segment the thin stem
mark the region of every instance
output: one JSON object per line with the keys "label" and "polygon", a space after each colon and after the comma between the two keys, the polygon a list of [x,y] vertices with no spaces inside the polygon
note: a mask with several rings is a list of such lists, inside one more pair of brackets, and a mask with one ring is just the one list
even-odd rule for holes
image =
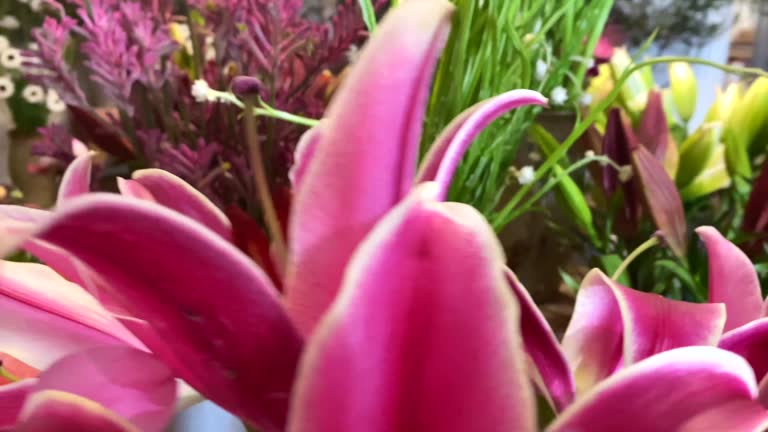
{"label": "thin stem", "polygon": [[264,169],[264,163],[257,134],[255,116],[247,114],[253,111],[253,104],[247,100],[245,104],[246,108],[243,118],[247,145],[249,149],[251,168],[253,172],[259,201],[262,208],[265,224],[270,235],[274,249],[278,269],[283,269],[287,256],[287,248],[283,237],[281,225],[271,196],[270,187]]}
{"label": "thin stem", "polygon": [[533,186],[539,180],[557,163],[597,119],[617,98],[623,85],[630,75],[638,70],[651,65],[675,62],[686,62],[705,65],[736,74],[750,74],[768,77],[768,72],[758,68],[746,67],[748,68],[724,65],[709,61],[686,56],[664,56],[640,62],[626,69],[620,77],[611,91],[587,116],[581,123],[577,124],[571,133],[556,151],[552,153],[536,172],[534,181],[526,185],[515,194],[494,219],[494,226],[499,229],[499,221],[511,222],[510,216],[517,205]]}
{"label": "thin stem", "polygon": [[618,170],[622,168],[607,156],[590,156],[580,160],[570,166],[555,177],[551,179],[527,201],[509,215],[509,219],[495,222],[493,226],[498,231],[511,221],[518,217],[526,211],[544,195],[557,185],[561,180],[565,178],[571,173],[592,162],[598,162],[609,165]]}
{"label": "thin stem", "polygon": [[647,250],[660,244],[659,238],[656,236],[654,236],[649,239],[640,245],[633,251],[627,257],[616,270],[612,276],[612,280],[617,281],[618,279],[630,264],[640,255]]}

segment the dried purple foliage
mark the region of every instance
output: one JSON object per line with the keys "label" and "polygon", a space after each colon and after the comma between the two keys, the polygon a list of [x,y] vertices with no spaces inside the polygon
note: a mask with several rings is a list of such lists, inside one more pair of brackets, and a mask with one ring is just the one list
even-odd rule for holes
{"label": "dried purple foliage", "polygon": [[[318,119],[326,107],[336,74],[347,64],[348,53],[366,39],[365,27],[355,0],[343,0],[334,18],[324,23],[304,18],[301,0],[187,0],[188,10],[173,10],[171,0],[89,0],[48,0],[56,8],[75,7],[77,14],[48,20],[34,34],[40,48],[33,53],[32,78],[56,89],[68,105],[90,112],[90,119],[100,119],[114,127],[107,138],[79,137],[75,123],[74,135],[109,153],[109,141],[128,141],[137,160],[126,160],[125,156],[111,158],[111,163],[139,167],[157,167],[171,171],[198,187],[222,207],[237,204],[249,210],[257,209],[237,108],[231,105],[196,102],[190,93],[194,79],[205,79],[213,88],[228,89],[235,75],[249,75],[259,81],[258,96],[274,108]],[[275,189],[286,188],[294,147],[305,127],[269,118],[260,118],[259,125],[269,177]],[[97,114],[73,70],[62,58],[73,39],[79,41],[77,54],[94,82],[116,110],[110,115]],[[64,133],[57,126],[43,131],[44,138],[36,148],[36,154],[59,159],[64,164],[69,163],[69,156],[61,153],[57,135]],[[185,44],[172,32],[187,23],[190,30],[189,43]]]}

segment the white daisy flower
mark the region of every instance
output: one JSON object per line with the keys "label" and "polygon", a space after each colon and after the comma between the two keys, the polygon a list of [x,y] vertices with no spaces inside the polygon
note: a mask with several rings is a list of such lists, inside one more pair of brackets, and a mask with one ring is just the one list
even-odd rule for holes
{"label": "white daisy flower", "polygon": [[26,101],[30,103],[35,104],[43,103],[46,99],[46,92],[41,86],[37,85],[27,85],[22,92],[22,96]]}
{"label": "white daisy flower", "polygon": [[208,83],[205,80],[199,79],[192,84],[191,93],[194,98],[197,102],[209,102],[215,99],[210,92],[211,89]]}
{"label": "white daisy flower", "polygon": [[0,52],[2,52],[11,47],[10,42],[8,38],[2,35],[0,35]]}
{"label": "white daisy flower", "polygon": [[587,158],[595,157],[595,152],[592,150],[587,150],[586,152],[585,150],[584,156]]}
{"label": "white daisy flower", "polygon": [[20,28],[20,22],[15,16],[11,15],[4,15],[0,20],[0,28],[10,30],[14,30]]}
{"label": "white daisy flower", "polygon": [[9,76],[0,76],[0,100],[7,99],[13,95],[15,91],[15,85]]}
{"label": "white daisy flower", "polygon": [[535,74],[536,78],[540,81],[545,79],[548,70],[548,66],[547,63],[540,59],[539,58],[536,62],[535,69]]}
{"label": "white daisy flower", "polygon": [[27,48],[32,51],[36,51],[40,48],[39,47],[38,43],[34,42],[30,42],[29,44],[28,42]]}
{"label": "white daisy flower", "polygon": [[42,0],[30,0],[29,2],[29,6],[33,11],[38,12],[42,9]]}
{"label": "white daisy flower", "polygon": [[66,110],[66,105],[57,92],[53,89],[49,89],[46,96],[46,106],[49,111],[56,113],[62,112]]}
{"label": "white daisy flower", "polygon": [[557,86],[557,87],[553,89],[550,96],[550,100],[553,105],[563,105],[568,99],[568,94],[565,88],[561,86]]}
{"label": "white daisy flower", "polygon": [[1,66],[7,69],[20,69],[22,65],[23,60],[21,51],[15,48],[8,48],[0,52],[0,66]]}
{"label": "white daisy flower", "polygon": [[533,167],[528,164],[520,169],[517,175],[517,180],[521,185],[525,185],[533,182],[535,177],[535,171]]}

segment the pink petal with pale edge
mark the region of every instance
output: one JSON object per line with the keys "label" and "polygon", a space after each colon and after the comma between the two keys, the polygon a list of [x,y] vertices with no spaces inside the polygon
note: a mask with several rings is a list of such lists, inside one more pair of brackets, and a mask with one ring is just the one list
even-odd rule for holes
{"label": "pink petal with pale edge", "polygon": [[704,243],[707,250],[709,270],[708,282],[709,302],[714,303],[725,303],[727,311],[727,317],[725,327],[725,332],[752,321],[760,317],[763,300],[758,278],[752,263],[743,251],[722,236],[715,228],[708,226],[702,226],[695,230]]}
{"label": "pink petal with pale edge", "polygon": [[521,323],[521,332],[526,352],[532,359],[544,385],[544,391],[557,411],[563,411],[573,400],[575,392],[575,384],[572,372],[558,341],[551,328],[526,289],[520,282],[511,270],[505,269],[506,279],[520,305]]}
{"label": "pink petal with pale edge", "polygon": [[214,402],[268,431],[279,430],[286,414],[289,393],[302,342],[282,308],[276,290],[266,275],[229,242],[191,219],[157,204],[106,194],[90,194],[71,202],[65,209],[61,209],[39,235],[41,239],[62,248],[86,264],[107,281],[109,294],[134,316],[147,322],[159,338],[146,339],[140,334],[136,335],[181,378]]}
{"label": "pink petal with pale edge", "polygon": [[60,204],[71,198],[90,192],[90,188],[92,165],[91,154],[86,152],[75,159],[67,168],[61,180],[58,192],[57,203]]}
{"label": "pink petal with pale edge", "polygon": [[454,173],[466,151],[474,140],[488,125],[501,116],[513,109],[527,105],[546,105],[547,99],[537,92],[530,90],[512,90],[481,102],[470,108],[456,118],[440,135],[430,149],[421,168],[417,182],[435,180],[441,187],[441,198],[446,196]]}
{"label": "pink petal with pale edge", "polygon": [[453,6],[446,0],[408,1],[391,10],[381,23],[340,87],[328,109],[321,139],[318,143],[294,200],[289,226],[290,258],[287,274],[286,297],[288,311],[302,333],[308,335],[336,295],[348,260],[357,245],[379,219],[401,199],[413,184],[421,129],[433,69],[447,37]]}
{"label": "pink petal with pale edge", "polygon": [[296,147],[294,154],[294,163],[290,169],[289,176],[295,194],[301,184],[304,176],[317,148],[318,143],[322,140],[323,124],[322,120],[319,124],[306,131],[301,137]]}
{"label": "pink petal with pale edge", "polygon": [[117,178],[117,185],[121,195],[156,203],[157,201],[149,190],[135,180],[129,180],[121,178]]}
{"label": "pink petal with pale edge", "polygon": [[36,383],[37,379],[28,379],[14,383],[0,386],[0,431],[10,430],[16,424],[18,417],[23,405]]}
{"label": "pink petal with pale edge", "polygon": [[[715,420],[725,428],[720,431],[742,431],[736,426],[746,424],[754,424],[754,420],[765,421],[768,417],[768,411],[759,412],[756,407],[757,388],[752,370],[748,364],[738,355],[713,347],[686,347],[668,351],[652,356],[621,371],[599,384],[588,394],[573,404],[547,428],[547,432],[631,432],[697,430],[682,428],[686,425],[697,424],[703,417]],[[733,403],[740,404],[737,413],[742,414],[744,406],[753,405],[748,409],[751,418],[745,420],[722,408]]]}
{"label": "pink petal with pale edge", "polygon": [[52,431],[63,432],[137,432],[141,430],[130,423],[97,403],[76,395],[64,392],[51,390],[33,394],[28,398],[14,432],[48,432]]}
{"label": "pink petal with pale edge", "polygon": [[479,431],[534,431],[536,421],[519,328],[519,310],[500,271],[505,261],[498,241],[482,215],[467,205],[435,202],[436,184],[427,182],[385,217],[360,246],[350,262],[340,294],[318,327],[303,358],[292,406],[289,428],[290,432]]}
{"label": "pink petal with pale edge", "polygon": [[724,334],[719,342],[718,347],[738,354],[746,359],[752,367],[758,380],[763,380],[768,372],[768,318],[764,318],[754,321],[732,330]]}
{"label": "pink petal with pale edge", "polygon": [[624,365],[629,365],[660,352],[680,347],[698,345],[715,346],[720,337],[725,319],[725,307],[720,304],[697,304],[667,299],[655,294],[640,292],[614,282],[598,270],[592,270],[583,280],[577,296],[574,312],[562,342],[563,350],[573,370],[578,394],[583,393]]}
{"label": "pink petal with pale edge", "polygon": [[171,371],[162,363],[150,354],[127,347],[103,347],[82,351],[63,358],[41,373],[34,392],[53,390],[75,394],[97,403],[129,421],[141,430],[147,432],[161,432],[170,421],[174,412],[176,397],[176,381]]}
{"label": "pink petal with pale edge", "polygon": [[149,191],[156,202],[161,204],[191,218],[228,240],[232,238],[232,226],[226,215],[199,191],[180,178],[166,171],[158,169],[144,169],[133,172],[133,180]]}

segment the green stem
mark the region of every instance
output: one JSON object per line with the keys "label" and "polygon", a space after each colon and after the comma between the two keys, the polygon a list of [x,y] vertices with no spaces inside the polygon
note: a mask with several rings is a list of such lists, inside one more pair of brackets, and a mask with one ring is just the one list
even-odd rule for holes
{"label": "green stem", "polygon": [[536,172],[534,181],[521,188],[495,217],[493,223],[497,230],[501,228],[499,221],[511,222],[510,216],[517,205],[533,186],[539,180],[557,163],[597,119],[617,98],[623,85],[631,74],[642,68],[657,64],[676,62],[686,62],[705,65],[735,74],[750,74],[768,77],[768,72],[758,68],[729,66],[697,58],[681,56],[666,56],[643,61],[625,70],[610,93],[593,109],[581,123],[577,124],[571,133],[556,151],[552,153]]}
{"label": "green stem", "polygon": [[657,236],[654,236],[649,239],[640,245],[632,252],[627,257],[616,270],[612,276],[612,278],[615,282],[619,278],[629,265],[640,255],[647,250],[660,244],[659,240]]}
{"label": "green stem", "polygon": [[287,255],[287,247],[282,233],[282,229],[271,195],[270,187],[265,173],[263,157],[257,133],[255,116],[246,114],[253,111],[253,105],[249,102],[245,102],[246,112],[243,118],[247,145],[249,149],[251,168],[253,172],[258,198],[260,202],[265,223],[274,247],[278,269],[282,270],[286,261]]}
{"label": "green stem", "polygon": [[509,220],[494,224],[494,228],[498,231],[506,225],[509,221],[513,220],[528,210],[531,206],[559,183],[563,179],[570,175],[573,172],[583,167],[592,162],[598,162],[610,165],[619,171],[621,167],[608,157],[604,156],[591,156],[582,159],[565,169],[557,176],[551,179],[528,200],[509,215]]}

